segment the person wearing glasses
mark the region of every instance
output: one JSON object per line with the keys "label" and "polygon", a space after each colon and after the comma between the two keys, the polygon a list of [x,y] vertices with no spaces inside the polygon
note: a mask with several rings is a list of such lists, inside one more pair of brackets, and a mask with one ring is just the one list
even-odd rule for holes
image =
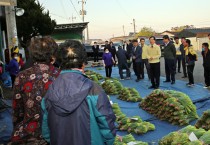
{"label": "person wearing glasses", "polygon": [[152,86],[149,87],[149,89],[158,89],[160,84],[160,60],[161,54],[160,47],[156,44],[155,43],[156,38],[153,36],[152,35],[149,39],[150,41],[150,45],[148,46],[147,53],[148,56],[147,57],[150,65],[150,69],[151,81]]}

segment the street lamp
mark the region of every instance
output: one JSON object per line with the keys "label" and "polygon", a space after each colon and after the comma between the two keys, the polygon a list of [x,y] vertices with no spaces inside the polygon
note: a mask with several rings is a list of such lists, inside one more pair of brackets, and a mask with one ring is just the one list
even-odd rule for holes
{"label": "street lamp", "polygon": [[20,8],[14,8],[14,9],[16,16],[22,16],[24,13],[25,12],[24,9]]}

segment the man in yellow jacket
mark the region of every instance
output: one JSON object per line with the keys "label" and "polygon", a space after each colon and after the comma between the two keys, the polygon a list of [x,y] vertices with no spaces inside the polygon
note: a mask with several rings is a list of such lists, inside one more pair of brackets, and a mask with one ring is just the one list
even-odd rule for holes
{"label": "man in yellow jacket", "polygon": [[156,38],[153,36],[152,35],[149,39],[150,41],[150,45],[148,46],[147,53],[148,56],[147,56],[150,66],[150,71],[151,83],[153,85],[148,88],[150,89],[158,89],[160,84],[160,60],[161,54],[160,47],[156,44],[155,43]]}

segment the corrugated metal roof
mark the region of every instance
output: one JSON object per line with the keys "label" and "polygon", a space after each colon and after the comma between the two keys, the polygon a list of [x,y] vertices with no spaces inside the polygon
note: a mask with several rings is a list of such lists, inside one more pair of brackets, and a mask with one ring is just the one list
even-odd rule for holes
{"label": "corrugated metal roof", "polygon": [[199,28],[185,29],[185,30],[189,31],[189,32],[197,34],[198,33],[210,33],[210,27],[205,27],[207,28]]}
{"label": "corrugated metal roof", "polygon": [[180,32],[176,34],[176,36],[181,37],[186,37],[187,38],[191,37],[195,37],[198,35],[196,34],[203,33],[210,33],[210,27],[205,27],[207,28],[197,28],[185,29]]}

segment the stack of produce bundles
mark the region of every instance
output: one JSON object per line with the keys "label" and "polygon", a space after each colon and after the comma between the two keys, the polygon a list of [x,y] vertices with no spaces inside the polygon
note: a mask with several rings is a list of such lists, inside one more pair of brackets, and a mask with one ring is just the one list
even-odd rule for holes
{"label": "stack of produce bundles", "polygon": [[198,117],[195,106],[187,95],[183,93],[177,91],[169,90],[163,90],[155,89],[151,94],[141,101],[140,106],[145,110],[154,115],[161,120],[166,120],[172,123],[172,124],[183,125],[189,124],[189,122],[197,118],[199,118]]}
{"label": "stack of produce bundles", "polygon": [[97,83],[99,83],[98,77],[95,75],[88,75],[88,78]]}
{"label": "stack of produce bundles", "polygon": [[[104,77],[100,74],[90,70],[86,70],[85,73],[91,80],[91,76],[95,75],[96,76],[98,80],[102,80],[103,78]],[[94,80],[93,79],[93,81],[94,81]]]}
{"label": "stack of produce bundles", "polygon": [[206,130],[210,130],[210,110],[207,110],[206,112],[205,110],[201,118],[196,122],[195,127],[200,128],[202,128]]}
{"label": "stack of produce bundles", "polygon": [[94,67],[98,67],[103,66],[103,64],[99,62],[92,62],[91,66]]}
{"label": "stack of produce bundles", "polygon": [[118,125],[118,129],[122,131],[126,131],[130,133],[143,134],[149,131],[155,130],[155,126],[152,124],[148,122],[142,121],[142,119],[138,116],[134,116],[130,118],[128,117],[123,113],[122,113],[118,104],[114,103],[113,105],[112,103],[112,107],[114,112],[116,116],[116,121]]}
{"label": "stack of produce bundles", "polygon": [[132,142],[133,144],[138,145],[148,145],[148,143],[140,141],[136,141],[134,137],[130,134],[129,134],[125,136],[124,135],[121,139],[118,135],[115,139],[114,145],[127,145],[127,144]]}
{"label": "stack of produce bundles", "polygon": [[123,88],[122,84],[117,80],[113,79],[108,79],[103,82],[102,83],[102,87],[105,91],[106,93],[112,95],[116,95],[120,93],[120,92]]}
{"label": "stack of produce bundles", "polygon": [[[206,131],[203,129],[198,129],[194,126],[189,125],[189,126],[186,127],[176,132],[173,132],[164,137],[159,141],[159,145],[206,145],[210,144],[210,131]],[[194,141],[190,141],[190,139],[189,137],[192,132],[194,133],[198,140]]]}
{"label": "stack of produce bundles", "polygon": [[120,92],[119,97],[118,95],[118,99],[125,101],[132,102],[140,102],[142,99],[137,90],[133,88],[123,88]]}

